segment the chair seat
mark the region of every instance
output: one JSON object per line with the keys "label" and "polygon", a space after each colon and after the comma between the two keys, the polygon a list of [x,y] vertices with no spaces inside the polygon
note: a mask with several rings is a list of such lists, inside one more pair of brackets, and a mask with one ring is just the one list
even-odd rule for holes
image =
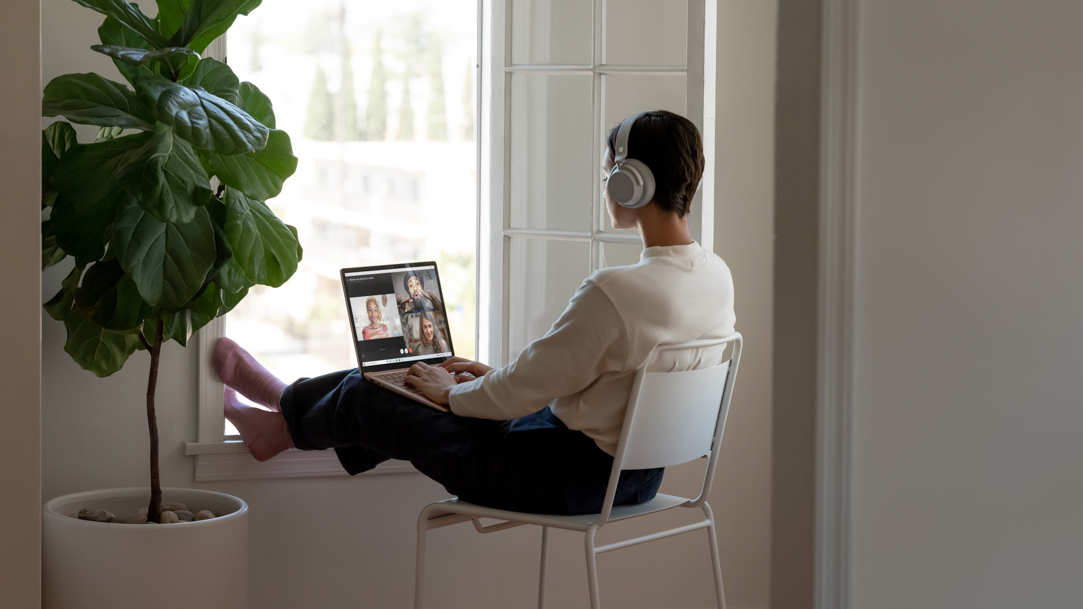
{"label": "chair seat", "polygon": [[[453,498],[432,504],[426,509],[430,511],[430,528],[438,528],[443,525],[434,521],[455,514],[496,519],[506,521],[579,531],[585,531],[600,518],[600,514],[589,514],[565,516],[527,513],[489,508]],[[652,499],[644,503],[614,506],[608,521],[615,521],[661,511],[680,506],[689,502],[687,498],[659,493]],[[461,519],[449,519],[448,525],[463,521]]]}

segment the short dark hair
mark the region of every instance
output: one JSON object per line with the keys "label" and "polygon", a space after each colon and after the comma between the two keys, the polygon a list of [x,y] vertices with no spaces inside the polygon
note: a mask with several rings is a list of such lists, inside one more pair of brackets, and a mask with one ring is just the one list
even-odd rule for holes
{"label": "short dark hair", "polygon": [[[694,124],[682,116],[663,110],[648,111],[638,117],[633,124],[628,142],[628,157],[636,159],[646,164],[654,175],[656,186],[654,201],[662,210],[677,213],[680,218],[687,214],[703,173],[705,164],[700,133]],[[609,132],[608,145],[610,153],[615,157],[616,139],[620,124]]]}

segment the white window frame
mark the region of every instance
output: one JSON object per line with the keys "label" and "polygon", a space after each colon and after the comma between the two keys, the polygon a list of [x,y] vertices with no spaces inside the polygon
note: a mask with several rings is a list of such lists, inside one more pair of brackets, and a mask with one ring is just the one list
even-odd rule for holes
{"label": "white window frame", "polygon": [[[596,188],[593,197],[593,227],[589,233],[520,229],[512,229],[508,223],[510,194],[506,188],[510,166],[507,158],[511,95],[509,74],[518,72],[549,73],[590,72],[594,81],[594,158],[600,159],[601,123],[600,79],[604,74],[686,75],[686,116],[701,130],[706,164],[702,184],[693,201],[689,222],[692,237],[708,250],[713,249],[717,0],[688,0],[687,66],[615,66],[601,64],[602,18],[607,0],[592,0],[594,20],[594,47],[591,66],[510,66],[510,0],[478,0],[477,98],[478,160],[477,343],[478,360],[501,366],[508,358],[508,296],[506,292],[511,237],[572,240],[591,243],[591,271],[600,267],[600,249],[596,244],[604,242],[639,243],[639,236],[601,232],[601,192]],[[185,454],[195,457],[195,481],[332,476],[347,476],[333,451],[287,451],[266,462],[257,462],[239,440],[224,437],[223,387],[210,365],[214,345],[225,333],[225,317],[212,320],[198,335],[199,405],[197,442],[186,443]],[[362,475],[417,473],[411,463],[391,460]],[[225,61],[225,36],[210,44],[205,55]],[[600,165],[593,168],[596,183],[600,183]]]}
{"label": "white window frame", "polygon": [[685,66],[646,66],[608,65],[603,63],[604,19],[606,4],[617,0],[593,0],[593,51],[590,65],[511,64],[512,0],[496,0],[486,15],[485,31],[493,33],[483,49],[490,61],[483,73],[482,104],[488,109],[481,118],[481,146],[482,201],[490,203],[481,209],[483,221],[479,231],[478,269],[489,269],[487,274],[479,274],[479,294],[488,294],[488,299],[479,299],[479,360],[494,365],[505,365],[513,354],[509,353],[510,321],[508,286],[511,238],[544,239],[590,243],[590,272],[602,267],[600,243],[641,244],[639,235],[602,231],[604,208],[600,188],[594,188],[592,203],[592,229],[587,232],[510,228],[511,191],[508,187],[511,167],[511,74],[559,75],[590,74],[592,78],[594,159],[600,159],[593,168],[594,184],[600,184],[602,143],[608,127],[602,124],[601,78],[605,75],[684,75],[686,79],[686,116],[700,129],[703,140],[705,167],[701,185],[693,201],[689,219],[691,236],[708,250],[713,250],[716,64],[717,32],[717,0],[687,0],[687,49]]}

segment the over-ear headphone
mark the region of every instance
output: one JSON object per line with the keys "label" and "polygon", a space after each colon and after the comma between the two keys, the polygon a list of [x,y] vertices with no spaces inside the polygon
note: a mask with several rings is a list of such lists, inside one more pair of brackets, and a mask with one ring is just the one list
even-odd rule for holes
{"label": "over-ear headphone", "polygon": [[646,164],[636,159],[628,158],[628,140],[633,123],[645,113],[640,113],[624,119],[618,129],[614,154],[614,166],[607,179],[606,190],[609,197],[625,208],[639,208],[651,201],[655,192],[655,180],[652,172]]}

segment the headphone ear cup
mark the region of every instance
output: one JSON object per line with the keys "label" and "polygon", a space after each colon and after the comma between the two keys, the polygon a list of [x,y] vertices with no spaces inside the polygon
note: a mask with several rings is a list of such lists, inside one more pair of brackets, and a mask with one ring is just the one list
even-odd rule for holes
{"label": "headphone ear cup", "polygon": [[607,191],[612,199],[624,207],[633,209],[643,207],[653,199],[656,187],[653,174],[647,165],[635,159],[626,159],[613,171],[607,183]]}

